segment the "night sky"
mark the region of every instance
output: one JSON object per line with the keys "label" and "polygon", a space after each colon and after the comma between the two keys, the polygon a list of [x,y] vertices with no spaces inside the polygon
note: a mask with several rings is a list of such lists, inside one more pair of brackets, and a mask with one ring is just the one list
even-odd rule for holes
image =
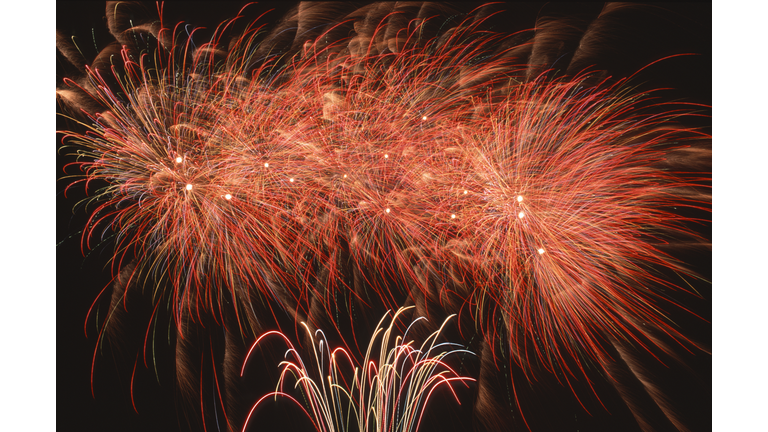
{"label": "night sky", "polygon": [[[86,431],[176,431],[197,430],[197,413],[189,412],[189,421],[185,418],[173,380],[173,348],[158,343],[158,384],[151,362],[147,370],[140,361],[135,371],[136,352],[141,348],[152,304],[137,302],[129,306],[129,312],[139,325],[132,327],[119,344],[105,344],[105,351],[97,356],[93,378],[95,398],[91,394],[91,368],[98,329],[92,318],[85,324],[89,309],[101,291],[110,284],[111,276],[108,261],[113,250],[108,240],[89,250],[81,251],[81,231],[90,213],[78,204],[86,195],[80,186],[64,193],[67,180],[57,180],[56,185],[56,398],[56,420],[59,428]],[[666,3],[665,26],[622,41],[621,54],[605,61],[618,75],[630,73],[657,58],[676,53],[694,53],[698,55],[670,60],[643,75],[642,79],[654,87],[671,88],[667,97],[712,105],[712,23],[711,4]],[[608,411],[602,409],[594,398],[586,398],[591,414],[584,412],[569,390],[552,379],[542,379],[537,387],[520,390],[529,397],[524,404],[528,410],[526,416],[534,430],[572,430],[577,431],[639,430],[630,413],[607,383],[594,383]],[[707,353],[682,354],[683,365],[660,366],[647,359],[655,376],[692,431],[711,430],[712,359]],[[56,9],[56,30],[86,40],[94,40],[98,48],[112,40],[106,28],[104,6],[96,2],[58,2]],[[235,14],[245,2],[220,3],[186,2],[165,4],[165,23],[185,21],[197,26],[212,27]],[[696,286],[703,299],[686,297],[682,302],[703,319],[697,319],[685,314],[675,317],[690,337],[711,348],[712,286],[703,283]],[[434,405],[426,413],[434,423],[423,425],[422,430],[467,430],[473,426],[469,411],[449,401]],[[567,14],[579,10],[600,10],[596,4],[556,4],[532,3],[508,6],[516,11],[516,22],[510,31],[532,27],[536,17],[544,8],[551,13]],[[279,408],[259,418],[264,430],[288,430],[306,425],[297,409],[281,403]],[[712,280],[711,254],[699,251],[682,257],[707,280]],[[255,382],[252,394],[243,394],[245,406],[254,403],[262,389],[270,389],[274,383],[273,374],[263,382]],[[56,69],[57,86],[75,71],[57,52]],[[62,178],[64,164],[72,161],[67,156],[57,156],[56,178]],[[56,130],[77,127],[58,115]],[[289,7],[281,6],[267,17],[277,21]],[[84,44],[86,58],[97,51],[91,44]],[[712,238],[710,224],[699,228],[704,235]],[[130,396],[132,374],[136,374],[133,385],[135,413]],[[268,9],[267,4],[255,7],[251,11]],[[278,367],[265,360],[262,367]],[[711,120],[703,118],[701,126],[706,126]],[[497,379],[502,381],[506,375],[500,372]],[[57,135],[57,147],[62,143]]]}

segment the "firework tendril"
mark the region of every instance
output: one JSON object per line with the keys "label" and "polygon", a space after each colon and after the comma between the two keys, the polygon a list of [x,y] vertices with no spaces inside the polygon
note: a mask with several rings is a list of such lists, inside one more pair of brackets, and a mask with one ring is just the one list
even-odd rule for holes
{"label": "firework tendril", "polygon": [[[276,390],[264,396],[252,407],[242,431],[245,431],[252,416],[262,401],[272,396],[284,396],[297,403],[296,399],[285,393],[286,378],[294,377],[295,388],[300,388],[308,405],[306,414],[311,416],[316,431],[418,431],[424,410],[434,390],[441,385],[451,387],[453,382],[474,382],[473,378],[461,376],[443,361],[445,357],[462,353],[473,354],[458,345],[446,342],[438,343],[438,338],[447,321],[418,348],[414,347],[414,341],[408,339],[408,330],[401,336],[395,336],[394,345],[389,348],[397,317],[410,308],[402,308],[395,313],[386,329],[382,325],[386,316],[380,321],[368,346],[362,368],[355,365],[351,355],[342,348],[331,349],[321,330],[317,330],[314,336],[306,324],[302,323],[311,341],[316,367],[320,377],[317,381],[312,379],[312,374],[290,341],[284,334],[275,331],[264,334],[252,345],[240,375],[244,372],[248,360],[263,338],[273,335],[281,336],[290,347],[286,355],[293,357],[294,361],[285,360],[281,363],[282,371]],[[344,364],[355,367],[350,385],[343,376],[343,368]],[[374,347],[381,335],[379,360],[372,358]],[[409,329],[425,317],[420,317],[410,324]]]}

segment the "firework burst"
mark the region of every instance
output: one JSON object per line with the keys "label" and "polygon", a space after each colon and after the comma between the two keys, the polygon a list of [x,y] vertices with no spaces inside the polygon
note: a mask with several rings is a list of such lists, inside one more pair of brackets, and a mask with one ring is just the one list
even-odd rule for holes
{"label": "firework burst", "polygon": [[[272,332],[262,335],[251,348],[246,359],[256,350],[261,340],[269,335],[277,335],[283,338],[290,348],[285,356],[295,359],[283,361],[280,365],[282,372],[275,391],[264,396],[252,407],[242,431],[247,430],[250,419],[261,403],[269,397],[286,397],[298,404],[298,400],[285,392],[286,381],[292,377],[295,383],[294,388],[300,388],[307,405],[304,412],[312,418],[316,431],[418,431],[429,398],[438,386],[448,386],[455,397],[452,387],[455,382],[474,382],[473,378],[461,376],[446,363],[445,357],[472,353],[455,344],[437,341],[448,319],[417,348],[408,335],[410,328],[425,317],[421,317],[412,322],[402,336],[394,335],[397,318],[410,308],[402,308],[393,315],[388,327],[382,327],[387,315],[380,321],[368,346],[361,368],[356,366],[351,355],[342,348],[331,349],[321,329],[314,333],[302,322],[311,342],[314,361],[319,379],[313,380],[314,373],[310,371],[288,338],[280,332]],[[353,376],[349,379],[344,377],[344,367],[354,366]],[[380,346],[378,361],[373,357],[376,344]]]}
{"label": "firework burst", "polygon": [[[114,234],[113,272],[118,279],[100,339],[132,290],[149,289],[154,306],[168,305],[181,347],[194,323],[204,328],[209,317],[228,334],[247,339],[263,333],[266,316],[331,323],[339,332],[345,321],[354,328],[354,305],[395,309],[406,302],[469,314],[489,348],[501,346],[532,383],[541,372],[579,380],[594,363],[609,371],[615,351],[628,344],[649,352],[672,354],[673,346],[698,347],[670,319],[668,310],[681,308],[665,291],[696,293],[681,286],[698,277],[666,245],[709,242],[692,226],[707,222],[709,174],[686,172],[674,158],[687,154],[708,155],[706,134],[683,125],[702,107],[692,104],[662,102],[656,91],[634,87],[632,79],[612,79],[594,69],[555,70],[550,63],[535,63],[543,43],[522,34],[510,35],[487,30],[493,8],[484,6],[449,21],[427,14],[425,5],[413,19],[406,9],[384,4],[371,5],[322,26],[314,15],[320,6],[304,4],[296,9],[299,30],[291,43],[283,43],[279,26],[272,30],[259,19],[242,27],[239,18],[219,25],[208,43],[196,45],[193,30],[164,28],[164,22],[136,23],[122,19],[120,3],[108,4],[110,30],[120,42],[56,91],[60,103],[81,117],[86,131],[62,131],[64,146],[78,158],[71,165],[85,173],[71,184],[96,185],[81,249],[87,250],[108,231]],[[318,431],[338,427],[337,398],[347,396],[359,428],[369,428],[367,403],[411,407],[397,398],[362,391],[366,385],[381,385],[394,365],[433,368],[441,362],[406,344],[386,352],[375,377],[356,372],[351,388],[300,377],[297,382],[314,403],[309,408]],[[377,429],[393,428],[391,409],[380,408]],[[427,387],[449,379],[425,373],[417,385]],[[307,370],[298,363],[285,363],[281,383],[289,370],[301,376]],[[59,50],[72,60],[74,48],[59,40]],[[337,367],[330,351],[316,356],[327,359],[330,368]],[[572,68],[585,63],[582,53],[573,56]],[[416,416],[402,416],[412,426]]]}

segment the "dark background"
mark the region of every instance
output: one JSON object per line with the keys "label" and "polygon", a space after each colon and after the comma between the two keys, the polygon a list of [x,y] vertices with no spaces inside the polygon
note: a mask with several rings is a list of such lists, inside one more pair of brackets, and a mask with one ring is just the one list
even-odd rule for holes
{"label": "dark background", "polygon": [[[137,414],[133,408],[130,383],[134,368],[136,348],[142,343],[144,335],[139,332],[126,336],[126,341],[139,341],[122,351],[109,345],[97,356],[93,378],[95,398],[91,394],[91,369],[98,330],[92,317],[87,324],[88,338],[84,332],[88,310],[101,291],[110,284],[111,276],[108,261],[112,251],[109,241],[82,254],[80,234],[89,214],[78,202],[87,196],[79,186],[64,193],[66,181],[60,179],[57,183],[57,281],[57,423],[59,427],[88,431],[160,431],[191,430],[179,407],[179,398],[173,382],[173,352],[170,347],[157,353],[159,384],[151,367],[146,370],[140,360],[135,370],[133,389]],[[612,59],[616,69],[636,69],[664,55],[685,52],[699,55],[669,61],[649,71],[643,78],[657,87],[671,87],[670,96],[711,105],[711,4],[666,3],[659,5],[670,11],[668,26],[656,33],[651,29],[631,40],[621,41],[623,57]],[[682,357],[690,370],[682,373],[677,369],[660,366],[654,371],[661,381],[669,380],[665,388],[693,431],[711,430],[711,356],[700,353]],[[545,386],[530,403],[530,417],[564,416],[574,417],[573,430],[632,430],[634,422],[628,410],[609,400],[605,402],[610,412],[592,410],[591,415],[580,410],[567,391]],[[78,37],[87,58],[112,40],[106,28],[105,7],[97,2],[57,2],[57,30]],[[233,17],[245,2],[185,2],[164,4],[164,20],[167,26],[182,20],[197,26],[213,27],[228,18]],[[565,14],[573,8],[600,8],[599,4],[556,4],[539,2],[509,5],[517,22],[526,24],[513,30],[532,27],[536,17],[545,8],[560,8]],[[297,427],[303,425],[300,411],[283,405],[271,414],[260,414],[259,421],[266,430]],[[704,299],[686,299],[686,303],[706,321],[711,321],[711,286],[697,286]],[[710,325],[698,320],[686,320],[681,325],[692,329],[693,337],[704,345],[711,346]],[[711,261],[708,253],[698,253],[686,257],[707,280],[711,280]],[[283,2],[266,2],[251,8],[249,14],[275,7],[265,21],[279,19],[289,7]],[[57,82],[76,71],[57,54]],[[148,317],[152,310],[138,303],[129,311],[137,317]],[[63,165],[70,160],[61,155],[57,160],[57,179],[63,176]],[[77,127],[62,118],[57,118],[57,130]],[[464,416],[460,408],[445,404],[452,415]],[[468,424],[452,421],[447,424],[461,431]],[[712,226],[700,228],[706,235]],[[288,420],[281,419],[280,412],[288,414]],[[58,136],[56,146],[62,144]]]}

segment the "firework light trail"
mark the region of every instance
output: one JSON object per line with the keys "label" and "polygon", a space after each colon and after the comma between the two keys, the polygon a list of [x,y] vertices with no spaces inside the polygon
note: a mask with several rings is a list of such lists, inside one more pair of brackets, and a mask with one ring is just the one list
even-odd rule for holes
{"label": "firework light trail", "polygon": [[[86,187],[89,216],[80,245],[84,254],[109,237],[115,248],[110,267],[116,279],[108,312],[100,317],[99,344],[124,317],[131,290],[148,293],[154,306],[141,357],[147,366],[147,345],[155,345],[158,310],[169,309],[179,358],[187,359],[196,334],[208,325],[221,326],[228,339],[249,339],[263,333],[270,318],[306,321],[314,328],[327,321],[338,331],[359,325],[354,318],[364,306],[396,309],[406,302],[466,315],[490,349],[486,356],[515,364],[532,384],[543,374],[553,374],[569,388],[597,365],[611,378],[618,353],[637,375],[625,346],[658,355],[700,349],[670,318],[670,311],[687,310],[665,292],[697,293],[687,285],[699,277],[669,249],[669,244],[709,242],[695,227],[709,218],[709,173],[676,166],[674,156],[707,153],[708,134],[684,125],[706,106],[666,102],[653,90],[640,90],[632,79],[614,79],[587,67],[559,75],[546,64],[533,64],[532,41],[486,30],[495,9],[483,6],[447,21],[432,15],[413,17],[391,5],[376,4],[298,34],[288,50],[279,46],[280,32],[259,19],[246,24],[240,18],[221,24],[203,45],[184,24],[168,29],[163,21],[132,22],[117,3],[107,4],[107,21],[117,42],[91,63],[75,60],[78,47],[59,39],[59,50],[74,64],[83,64],[83,77],[65,80],[56,92],[59,103],[80,119],[81,129],[62,131],[63,152],[76,157],[68,167],[70,188]],[[319,431],[337,422],[320,414],[323,407],[336,407],[340,393],[308,378],[297,381],[313,402],[309,408]],[[403,344],[380,359],[378,372],[425,352]],[[384,379],[356,376],[347,398],[367,385]],[[360,347],[354,332],[343,340],[349,360]],[[355,412],[361,430],[370,426],[363,404]],[[280,382],[289,370],[304,377],[304,364],[286,363]],[[190,377],[178,369],[179,386],[195,391]],[[435,368],[441,360],[424,357],[412,366]],[[320,5],[304,5],[296,9],[300,29],[303,15]],[[661,402],[655,402],[675,426],[684,427]]]}
{"label": "firework light trail", "polygon": [[[473,378],[461,376],[444,361],[447,356],[471,352],[461,349],[455,344],[437,342],[445,323],[417,348],[408,336],[408,330],[401,336],[395,334],[394,325],[399,316],[410,308],[402,308],[395,313],[386,329],[382,325],[386,316],[380,321],[368,346],[362,368],[354,364],[353,357],[342,348],[331,349],[322,331],[317,330],[315,336],[303,322],[312,344],[315,363],[320,378],[316,381],[312,379],[313,374],[304,362],[288,338],[280,332],[272,332],[262,335],[254,344],[247,355],[242,374],[249,358],[263,338],[273,335],[281,336],[290,347],[285,357],[294,357],[294,361],[284,360],[280,365],[282,370],[276,390],[264,396],[252,407],[243,429],[247,430],[249,421],[261,403],[269,397],[286,397],[297,403],[297,399],[284,392],[286,380],[293,376],[296,388],[300,388],[309,410],[304,412],[313,419],[313,425],[317,431],[418,431],[427,404],[434,390],[441,385],[453,386],[452,382],[472,382]],[[354,367],[352,379],[344,378],[344,366]],[[378,359],[372,358],[374,348],[377,343],[381,346]],[[409,328],[425,317],[420,317],[410,324]],[[394,334],[394,343],[390,348],[390,341]]]}

